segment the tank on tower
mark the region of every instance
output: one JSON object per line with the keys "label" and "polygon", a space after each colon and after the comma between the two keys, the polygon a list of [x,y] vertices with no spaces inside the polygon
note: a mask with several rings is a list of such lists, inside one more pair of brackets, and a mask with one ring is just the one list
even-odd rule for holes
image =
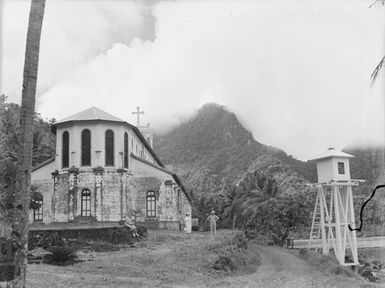
{"label": "tank on tower", "polygon": [[353,158],[354,156],[344,152],[337,150],[333,148],[330,148],[313,160],[317,160],[317,167],[318,183],[327,183],[331,181],[348,181],[351,179],[350,174],[349,158]]}

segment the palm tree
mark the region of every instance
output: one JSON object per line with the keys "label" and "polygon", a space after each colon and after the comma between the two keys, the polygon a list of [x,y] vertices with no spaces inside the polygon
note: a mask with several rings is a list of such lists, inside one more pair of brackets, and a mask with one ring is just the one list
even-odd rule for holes
{"label": "palm tree", "polygon": [[38,66],[41,31],[44,13],[45,0],[32,0],[31,5],[27,35],[23,80],[22,98],[17,138],[18,147],[17,151],[16,176],[10,199],[14,200],[5,204],[6,209],[1,211],[5,216],[2,225],[3,229],[2,233],[6,238],[10,238],[13,243],[14,258],[7,267],[8,272],[5,279],[0,279],[0,282],[8,282],[7,287],[26,287],[26,261],[28,237],[28,212],[30,204],[31,171],[32,163],[33,135],[33,122],[35,107],[35,98],[37,82]]}
{"label": "palm tree", "polygon": [[255,215],[259,206],[266,200],[277,195],[278,191],[278,185],[276,181],[268,177],[263,173],[259,171],[255,171],[254,173],[247,173],[243,179],[235,186],[225,187],[221,194],[219,195],[220,199],[220,205],[223,219],[231,222],[233,229],[237,227],[239,228]]}
{"label": "palm tree", "polygon": [[378,64],[374,70],[371,75],[371,80],[372,86],[378,77],[379,75],[379,74],[383,67],[385,63],[385,55]]}
{"label": "palm tree", "polygon": [[206,220],[208,216],[213,209],[215,209],[215,203],[211,197],[207,196],[201,196],[201,197],[195,200],[193,210],[194,208],[194,217],[196,217],[199,219],[199,223],[204,224],[202,223],[206,223]]}
{"label": "palm tree", "polygon": [[223,218],[224,219],[228,219],[226,218],[232,217],[233,211],[233,203],[236,196],[237,195],[236,186],[225,186],[223,191],[219,194],[219,203],[221,214]]}
{"label": "palm tree", "polygon": [[[385,64],[385,55],[377,65],[373,72],[372,72],[371,76],[371,80],[372,86],[378,77]],[[385,0],[377,0],[369,7],[375,6],[373,5],[379,2],[383,5],[385,5]]]}

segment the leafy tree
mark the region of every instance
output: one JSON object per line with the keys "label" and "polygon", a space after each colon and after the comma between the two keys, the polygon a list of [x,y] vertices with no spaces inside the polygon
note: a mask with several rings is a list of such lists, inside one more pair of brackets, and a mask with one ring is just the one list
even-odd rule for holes
{"label": "leafy tree", "polygon": [[[35,166],[54,156],[55,152],[55,136],[51,131],[51,125],[56,119],[51,119],[47,122],[41,118],[40,114],[35,113],[33,119],[33,143],[32,162],[32,166]],[[4,146],[3,151],[7,151],[7,153],[16,154],[18,142],[17,130],[20,112],[20,105],[13,103],[6,103],[7,96],[3,95],[0,98],[0,104],[1,108],[0,119],[1,124],[0,127],[2,133],[1,138],[8,143]],[[16,156],[13,157],[16,161]]]}
{"label": "leafy tree", "polygon": [[305,201],[304,198],[299,195],[293,196],[283,195],[276,197],[272,197],[259,204],[258,209],[255,209],[253,217],[248,221],[244,228],[248,236],[253,238],[257,238],[261,237],[270,241],[277,245],[283,245],[290,232],[297,229],[302,226],[307,225],[310,218],[310,214]]}

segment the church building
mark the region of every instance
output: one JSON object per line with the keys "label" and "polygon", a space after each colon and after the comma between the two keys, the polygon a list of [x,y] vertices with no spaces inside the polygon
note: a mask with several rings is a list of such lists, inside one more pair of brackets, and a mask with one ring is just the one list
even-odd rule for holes
{"label": "church building", "polygon": [[150,228],[179,230],[179,221],[189,214],[191,218],[191,199],[176,174],[164,167],[152,148],[152,134],[149,126],[137,127],[108,113],[97,108],[93,107],[59,121],[52,125],[52,132],[56,134],[56,156],[34,168],[32,172],[32,184],[38,196],[33,200],[40,204],[40,208],[30,211],[30,225],[45,225],[57,223],[87,223],[96,225],[114,223],[124,220],[127,214],[133,215],[137,223],[141,223]]}

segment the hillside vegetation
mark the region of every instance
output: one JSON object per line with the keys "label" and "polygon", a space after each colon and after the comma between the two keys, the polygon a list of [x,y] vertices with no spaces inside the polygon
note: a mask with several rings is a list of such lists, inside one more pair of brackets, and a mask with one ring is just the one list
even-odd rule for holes
{"label": "hillside vegetation", "polygon": [[302,162],[293,158],[280,149],[264,145],[255,140],[252,134],[241,125],[234,113],[228,111],[225,107],[211,103],[203,106],[194,118],[184,123],[165,135],[155,137],[154,146],[157,153],[164,163],[180,175],[187,188],[194,193],[207,195],[219,193],[226,184],[232,184],[240,178],[259,157],[264,157],[263,162],[271,162],[287,164],[289,168],[309,181],[314,181],[316,173],[315,163]]}

